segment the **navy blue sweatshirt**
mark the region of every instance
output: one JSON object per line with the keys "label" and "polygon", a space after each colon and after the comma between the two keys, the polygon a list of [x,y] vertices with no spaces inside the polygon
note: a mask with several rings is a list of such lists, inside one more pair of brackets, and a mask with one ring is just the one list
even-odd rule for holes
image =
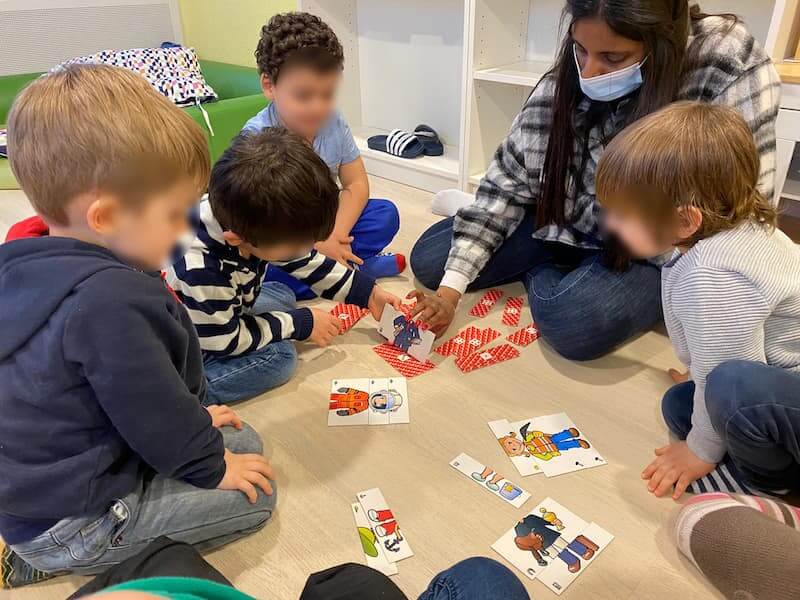
{"label": "navy blue sweatshirt", "polygon": [[143,475],[154,472],[204,488],[215,488],[225,473],[223,438],[200,403],[206,392],[201,351],[193,323],[158,275],[145,274],[121,262],[109,250],[69,238],[47,237],[12,241],[0,246],[0,535],[10,544],[25,542],[48,529],[62,518],[100,514],[115,500],[131,492]]}

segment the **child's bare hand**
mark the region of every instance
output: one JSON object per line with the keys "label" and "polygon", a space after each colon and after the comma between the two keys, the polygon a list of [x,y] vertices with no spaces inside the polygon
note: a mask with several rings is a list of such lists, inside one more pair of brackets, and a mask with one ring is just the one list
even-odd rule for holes
{"label": "child's bare hand", "polygon": [[226,467],[225,475],[218,485],[217,489],[232,490],[238,490],[246,495],[250,503],[255,503],[258,495],[257,488],[261,489],[266,495],[272,495],[273,490],[269,480],[274,480],[274,472],[268,461],[262,456],[258,454],[237,454],[226,449],[224,456]]}
{"label": "child's bare hand", "polygon": [[691,483],[711,472],[717,465],[705,462],[692,453],[685,441],[673,443],[655,450],[656,458],[645,469],[642,473],[642,479],[649,480],[648,490],[658,497],[664,496],[674,484],[673,499],[677,500]]}
{"label": "child's bare hand", "polygon": [[438,337],[445,332],[453,321],[460,296],[458,292],[449,288],[442,288],[434,295],[426,295],[416,290],[409,293],[406,298],[417,298],[417,303],[411,314],[411,319],[418,318],[429,325],[434,334]]}
{"label": "child's bare hand", "polygon": [[325,240],[315,244],[315,250],[347,267],[351,268],[351,262],[359,265],[363,265],[363,260],[353,253],[351,244],[354,238],[351,236],[343,236],[334,232]]}
{"label": "child's bare hand", "polygon": [[689,371],[683,372],[677,370],[673,368],[668,369],[668,374],[675,384],[683,383],[689,380],[690,376]]}
{"label": "child's bare hand", "polygon": [[313,327],[309,339],[320,347],[327,347],[340,332],[341,328],[341,320],[337,317],[319,309],[311,308],[313,319]]}
{"label": "child's bare hand", "polygon": [[233,409],[225,405],[214,405],[206,407],[212,419],[212,426],[218,428],[229,425],[234,427],[237,429],[242,429],[242,420]]}
{"label": "child's bare hand", "polygon": [[376,284],[373,289],[368,302],[368,308],[375,320],[380,321],[385,305],[388,304],[398,310],[401,308],[401,299],[385,290]]}

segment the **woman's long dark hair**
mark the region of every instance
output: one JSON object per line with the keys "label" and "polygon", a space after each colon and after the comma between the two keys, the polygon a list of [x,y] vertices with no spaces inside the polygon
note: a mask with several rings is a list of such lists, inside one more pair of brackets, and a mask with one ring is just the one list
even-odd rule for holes
{"label": "woman's long dark hair", "polygon": [[[576,138],[584,142],[584,162],[588,148],[586,138],[592,125],[601,121],[609,105],[605,103],[593,103],[581,132],[575,131],[574,120],[576,109],[583,96],[579,83],[579,75],[573,52],[572,26],[581,19],[598,17],[603,19],[614,32],[626,38],[643,42],[645,55],[649,57],[642,67],[643,83],[638,93],[632,100],[627,119],[629,123],[659,109],[674,100],[681,84],[685,66],[693,57],[687,57],[687,44],[692,22],[710,16],[701,12],[697,5],[689,6],[689,0],[567,0],[563,15],[563,23],[568,21],[569,26],[553,69],[545,77],[555,78],[555,92],[551,132],[544,162],[542,187],[537,209],[537,225],[541,227],[554,223],[561,226],[566,225],[565,202],[570,188],[574,198],[581,190],[582,173],[573,172],[573,156],[576,150]],[[720,15],[727,17],[731,27],[737,22],[734,15]],[[569,185],[570,177],[574,177],[574,185]]]}

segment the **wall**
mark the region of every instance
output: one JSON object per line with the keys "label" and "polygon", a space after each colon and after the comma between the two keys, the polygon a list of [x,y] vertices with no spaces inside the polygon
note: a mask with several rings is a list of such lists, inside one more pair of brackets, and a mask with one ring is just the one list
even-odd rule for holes
{"label": "wall", "polygon": [[261,26],[274,14],[296,9],[297,4],[295,0],[180,0],[180,10],[183,27],[184,44],[195,47],[200,57],[204,59],[255,67],[253,53],[257,44]]}

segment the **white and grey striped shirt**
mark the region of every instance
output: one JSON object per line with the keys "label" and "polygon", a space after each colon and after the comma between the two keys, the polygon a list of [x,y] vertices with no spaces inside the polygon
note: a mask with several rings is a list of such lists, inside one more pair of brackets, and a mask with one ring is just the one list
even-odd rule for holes
{"label": "white and grey striped shirt", "polygon": [[690,448],[702,461],[718,463],[726,452],[724,442],[712,426],[705,400],[705,385],[708,374],[718,365],[728,360],[748,360],[800,372],[800,249],[783,232],[749,221],[734,229],[722,232],[699,242],[683,255],[677,252],[662,269],[662,298],[666,325],[675,351],[682,362],[690,369],[695,388],[692,428],[687,439]]}

